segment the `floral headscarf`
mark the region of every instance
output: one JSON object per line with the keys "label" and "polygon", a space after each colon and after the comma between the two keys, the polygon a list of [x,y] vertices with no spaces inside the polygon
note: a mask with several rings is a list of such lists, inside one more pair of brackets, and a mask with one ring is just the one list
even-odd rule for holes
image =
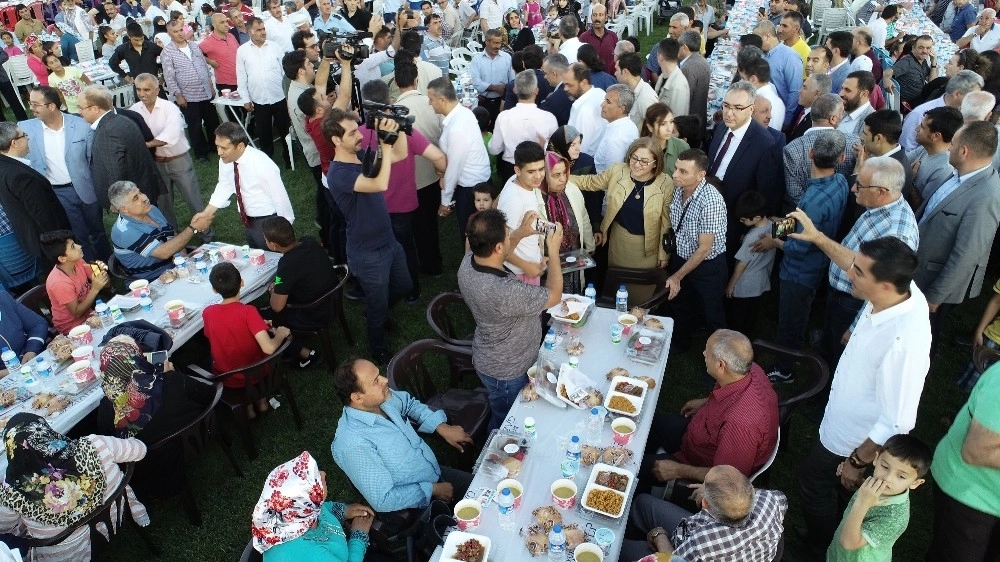
{"label": "floral headscarf", "polygon": [[39,42],[39,38],[34,34],[30,34],[25,38],[24,43],[26,50],[30,50],[35,44]]}
{"label": "floral headscarf", "polygon": [[308,451],[303,451],[299,456],[275,468],[268,476],[262,493],[252,513],[252,533],[254,548],[261,553],[276,545],[298,538],[315,525],[319,518],[325,496],[318,465]]}
{"label": "floral headscarf", "polygon": [[9,461],[4,482],[0,487],[0,503],[24,517],[47,525],[67,527],[95,510],[103,500],[107,483],[96,447],[87,439],[72,440],[53,430],[44,419],[35,414],[23,412],[14,415],[7,424],[3,436]]}
{"label": "floral headscarf", "polygon": [[103,374],[102,386],[105,395],[112,404],[114,411],[115,436],[121,438],[133,437],[141,431],[161,406],[163,401],[163,378],[157,367],[149,363],[142,354],[141,349],[132,337],[121,335],[111,339],[100,354],[100,363]]}

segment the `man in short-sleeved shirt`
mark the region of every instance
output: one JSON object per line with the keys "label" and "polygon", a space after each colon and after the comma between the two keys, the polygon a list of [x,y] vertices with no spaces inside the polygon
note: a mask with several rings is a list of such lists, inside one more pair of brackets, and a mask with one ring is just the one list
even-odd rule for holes
{"label": "man in short-sleeved shirt", "polygon": [[[337,280],[326,252],[313,237],[304,236],[288,248],[279,248],[283,255],[279,260],[274,281],[273,294],[287,296],[287,304],[298,305],[313,302],[335,286]],[[305,310],[285,310],[284,323],[292,328],[301,328],[325,326],[329,321],[329,307],[323,307]],[[274,241],[268,240],[270,246],[275,246]]]}
{"label": "man in short-sleeved shirt", "polygon": [[156,225],[120,213],[111,230],[111,237],[115,250],[115,256],[120,262],[128,275],[149,280],[155,279],[173,264],[170,260],[156,258],[151,254],[160,244],[175,236],[175,232],[159,209],[154,206],[150,208],[148,216]]}

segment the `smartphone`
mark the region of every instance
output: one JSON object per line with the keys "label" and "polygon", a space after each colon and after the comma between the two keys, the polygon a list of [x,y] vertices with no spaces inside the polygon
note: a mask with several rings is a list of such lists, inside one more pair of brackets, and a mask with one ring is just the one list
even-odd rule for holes
{"label": "smartphone", "polygon": [[163,365],[166,361],[169,354],[165,351],[155,351],[157,352],[143,353],[148,362],[154,365]]}
{"label": "smartphone", "polygon": [[762,15],[762,16],[766,14],[766,11],[764,7],[760,7],[759,10],[760,15]]}
{"label": "smartphone", "polygon": [[795,232],[797,224],[796,219],[789,217],[785,217],[783,218],[774,218],[772,226],[772,237],[783,240],[787,238],[789,234]]}

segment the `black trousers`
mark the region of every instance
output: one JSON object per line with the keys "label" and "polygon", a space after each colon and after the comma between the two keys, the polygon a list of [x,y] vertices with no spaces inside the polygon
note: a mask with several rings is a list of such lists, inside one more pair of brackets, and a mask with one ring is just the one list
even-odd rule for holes
{"label": "black trousers", "polygon": [[932,543],[926,557],[927,561],[947,560],[951,562],[979,562],[996,559],[1000,552],[1000,518],[974,509],[954,499],[946,493],[935,482],[934,489],[934,526]]}
{"label": "black trousers", "polygon": [[[465,233],[469,218],[475,213],[474,198],[474,188],[477,186],[457,186],[453,196],[453,200],[455,204],[453,213],[456,217],[459,235],[459,240],[461,240],[464,249]],[[488,185],[490,182],[482,182]]]}
{"label": "black trousers", "polygon": [[442,274],[443,261],[440,250],[438,215],[441,191],[437,182],[417,190],[418,208],[413,217],[413,235],[420,271],[425,274],[434,276]]}
{"label": "black trousers", "polygon": [[807,542],[814,550],[825,552],[832,540],[837,527],[841,520],[852,492],[844,488],[836,474],[836,468],[846,459],[826,449],[817,437],[810,451],[799,465],[800,504],[807,529]]}
{"label": "black trousers", "polygon": [[[0,93],[7,102],[11,109],[17,121],[23,121],[29,119],[19,99],[17,92],[10,81],[5,78],[0,83]],[[2,106],[0,106],[0,121],[4,121],[2,110]]]}
{"label": "black trousers", "polygon": [[254,104],[254,120],[258,138],[257,145],[259,149],[270,157],[274,155],[274,137],[282,138],[287,134],[290,123],[286,101],[283,99],[273,104]]}
{"label": "black trousers", "polygon": [[[677,345],[683,348],[690,345],[692,331],[697,327],[696,319],[700,310],[704,319],[704,324],[710,333],[727,327],[724,305],[724,294],[728,279],[728,272],[725,255],[721,254],[714,258],[703,261],[683,279],[679,293],[672,301],[668,301],[672,316],[676,323],[673,337]],[[667,272],[671,275],[677,272],[687,261],[675,255],[668,263]]]}
{"label": "black trousers", "polygon": [[247,243],[251,248],[258,249],[267,250],[263,233],[263,225],[266,220],[278,215],[276,214],[259,217],[248,217],[249,223],[246,229]]}
{"label": "black trousers", "polygon": [[185,119],[193,151],[196,158],[203,158],[215,152],[214,139],[215,131],[219,124],[218,114],[211,99],[197,102],[188,101],[181,109]]}
{"label": "black trousers", "polygon": [[831,289],[827,296],[826,315],[824,329],[824,357],[829,366],[831,375],[835,372],[845,346],[841,344],[841,339],[845,331],[850,327],[865,302],[847,293]]}
{"label": "black trousers", "polygon": [[[656,481],[651,472],[654,464],[657,460],[672,458],[672,454],[680,451],[683,436],[690,421],[688,417],[678,414],[671,414],[655,413],[651,422],[651,428],[641,462],[638,474],[639,479],[634,495],[648,493]],[[661,447],[666,453],[656,453]]]}

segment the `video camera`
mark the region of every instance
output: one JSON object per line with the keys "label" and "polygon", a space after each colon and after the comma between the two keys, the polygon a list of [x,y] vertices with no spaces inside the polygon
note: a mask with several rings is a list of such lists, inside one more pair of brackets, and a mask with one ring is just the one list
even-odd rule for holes
{"label": "video camera", "polygon": [[399,131],[408,135],[412,135],[413,127],[415,116],[409,115],[409,108],[401,105],[391,105],[383,104],[371,101],[363,101],[362,105],[366,127],[373,131],[377,130],[376,120],[384,118],[393,120],[397,122],[399,126]]}
{"label": "video camera", "polygon": [[[352,66],[357,66],[370,56],[370,48],[360,42],[363,38],[370,37],[371,33],[351,32],[341,32],[329,33],[317,31],[318,38],[322,44],[322,53],[324,57],[329,58],[338,57],[345,60],[349,60]],[[345,50],[345,46],[350,46],[351,52]]]}

